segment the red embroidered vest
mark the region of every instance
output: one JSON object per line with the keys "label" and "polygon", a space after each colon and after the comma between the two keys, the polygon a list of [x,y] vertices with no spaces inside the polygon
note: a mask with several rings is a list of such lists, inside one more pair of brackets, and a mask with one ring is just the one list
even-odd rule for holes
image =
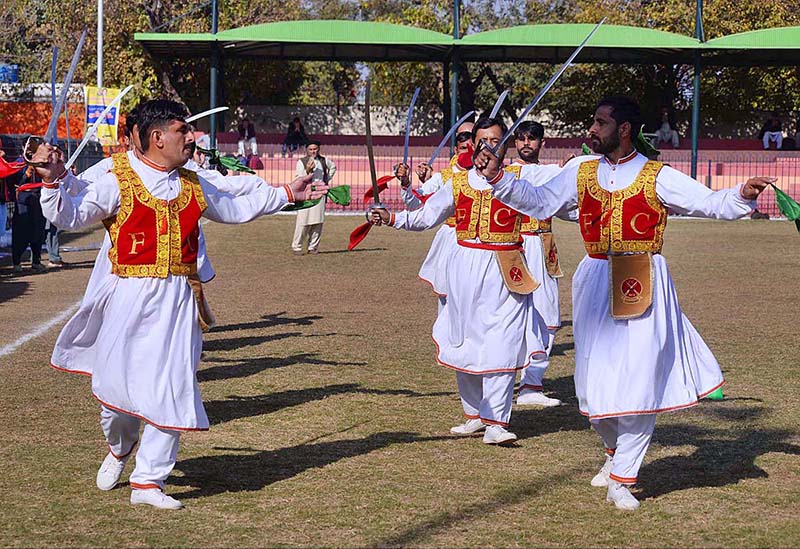
{"label": "red embroidered vest", "polygon": [[663,164],[659,162],[649,161],[645,164],[633,183],[626,188],[613,192],[603,189],[599,184],[597,176],[599,160],[591,160],[581,164],[578,173],[578,200],[580,229],[587,253],[592,254],[643,252],[659,253],[663,245],[663,234],[667,220],[667,211],[656,195],[656,178]]}
{"label": "red embroidered vest", "polygon": [[[543,220],[539,220],[528,215],[522,214],[522,222],[521,233],[530,235],[539,234],[546,232],[552,232],[552,218],[548,218]],[[515,173],[518,179],[520,176],[522,166],[517,165],[514,165],[506,167],[506,171]]]}
{"label": "red embroidered vest", "polygon": [[169,275],[190,275],[197,273],[197,257],[199,230],[198,222],[206,207],[205,199],[196,173],[179,167],[181,189],[177,197],[169,201],[157,199],[151,195],[131,166],[126,153],[120,153],[113,156],[113,171],[117,178],[120,190],[120,207],[116,215],[103,221],[113,243],[109,253],[113,273],[121,277],[148,277],[165,278]]}
{"label": "red embroidered vest", "polygon": [[456,235],[458,240],[471,240],[478,239],[485,243],[516,243],[520,241],[521,214],[517,211],[494,198],[491,189],[482,191],[476,190],[469,185],[468,178],[468,172],[456,172],[452,178],[456,224]]}

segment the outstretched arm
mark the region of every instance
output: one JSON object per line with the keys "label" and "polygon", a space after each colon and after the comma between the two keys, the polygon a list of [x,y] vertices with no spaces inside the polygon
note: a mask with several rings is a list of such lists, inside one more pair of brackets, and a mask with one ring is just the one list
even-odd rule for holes
{"label": "outstretched arm", "polygon": [[413,231],[423,231],[438,226],[454,213],[452,183],[448,182],[428,199],[421,208],[413,211],[403,211],[393,215],[385,209],[373,209],[370,213],[370,221],[376,225],[386,224],[398,229]]}

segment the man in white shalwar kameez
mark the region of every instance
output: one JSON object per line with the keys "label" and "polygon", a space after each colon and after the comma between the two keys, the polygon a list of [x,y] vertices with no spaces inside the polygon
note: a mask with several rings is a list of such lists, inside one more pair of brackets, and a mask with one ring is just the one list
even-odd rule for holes
{"label": "man in white shalwar kameez", "polygon": [[[611,97],[599,102],[589,134],[596,154],[575,158],[555,178],[537,187],[503,173],[493,187],[494,196],[517,210],[541,219],[578,208],[580,228],[588,254],[581,262],[573,278],[573,315],[576,358],[575,385],[581,414],[586,415],[604,443],[607,455],[605,464],[592,481],[592,486],[607,486],[607,500],[622,509],[633,510],[640,504],[626,487],[634,484],[653,432],[656,414],[690,407],[723,384],[722,372],[713,354],[681,310],[665,260],[660,253],[668,209],[682,215],[733,220],[747,215],[754,208],[757,197],[771,179],[754,177],[736,187],[715,192],[673,168],[647,159],[636,151],[632,143],[642,123],[638,104],[628,97]],[[500,173],[499,161],[485,148],[476,155],[476,167],[486,168],[488,178]]]}
{"label": "man in white shalwar kameez", "polygon": [[[443,366],[455,370],[466,422],[452,429],[453,433],[466,435],[485,429],[483,443],[500,444],[514,442],[517,437],[506,429],[510,420],[516,371],[528,365],[530,356],[544,354],[543,344],[527,331],[528,316],[534,313],[530,295],[511,291],[503,276],[496,253],[516,255],[521,263],[521,215],[491,198],[491,187],[480,171],[471,169],[456,174],[428,199],[420,209],[390,214],[386,209],[372,209],[370,218],[374,224],[387,224],[397,229],[419,231],[436,227],[452,216],[456,217],[455,229],[457,244],[450,254],[442,289],[447,296],[446,304],[441,308],[433,328],[433,338],[437,348],[437,362]],[[478,121],[473,130],[473,138],[498,143],[505,130],[502,121],[487,118]]]}
{"label": "man in white shalwar kameez", "polygon": [[[543,378],[548,367],[555,335],[561,324],[558,285],[559,267],[558,258],[552,231],[552,219],[540,220],[524,215],[522,230],[523,244],[526,261],[531,274],[541,284],[532,294],[535,313],[530,319],[530,328],[546,346],[547,354],[540,359],[531,361],[530,365],[523,370],[517,400],[517,405],[533,405],[551,407],[561,405],[560,400],[544,395]],[[557,164],[545,165],[539,163],[539,155],[544,142],[544,128],[539,122],[525,121],[518,126],[514,133],[515,145],[518,157],[510,166],[518,166],[520,171],[519,178],[527,181],[533,185],[541,185],[559,172],[561,168]],[[545,250],[543,244],[546,240],[549,249]]]}
{"label": "man in white shalwar kameez", "polygon": [[[96,282],[93,300],[84,300],[75,316],[63,328],[50,361],[56,369],[92,376],[92,393],[101,405],[101,424],[110,449],[101,467],[106,485],[115,485],[137,442],[136,466],[130,478],[131,504],[147,504],[166,509],[179,509],[183,504],[163,493],[164,483],[175,464],[181,431],[207,430],[209,426],[195,375],[202,344],[197,305],[187,278],[197,271],[196,259],[200,216],[223,223],[243,223],[278,210],[296,198],[323,196],[326,186],[307,193],[311,177],[299,178],[282,188],[262,187],[239,197],[223,192],[196,173],[181,168],[191,156],[195,145],[182,104],[160,99],[143,104],[139,111],[139,128],[143,152],[141,157],[122,155],[115,160],[114,169],[73,197],[67,189],[76,182],[63,169],[63,156],[53,147],[41,146],[35,159],[47,164],[39,169],[45,181],[41,201],[46,217],[64,229],[78,229],[103,220],[111,236],[111,271]],[[139,428],[142,420],[146,423],[140,439]]]}

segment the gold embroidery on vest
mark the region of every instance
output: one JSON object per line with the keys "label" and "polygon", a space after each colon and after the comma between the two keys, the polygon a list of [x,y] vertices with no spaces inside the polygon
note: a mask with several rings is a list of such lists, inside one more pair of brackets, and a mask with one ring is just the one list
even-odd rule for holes
{"label": "gold embroidery on vest", "polygon": [[[456,172],[453,177],[453,184],[454,204],[458,204],[459,195],[463,194],[472,200],[470,220],[467,230],[456,230],[457,240],[470,240],[478,238],[485,243],[511,243],[518,242],[520,238],[519,230],[521,225],[521,215],[516,215],[514,221],[514,231],[510,233],[494,233],[490,232],[491,212],[491,204],[494,199],[491,189],[480,191],[473,188],[469,185],[468,172]],[[494,215],[494,222],[498,224],[496,215],[505,210],[513,212],[511,208],[505,207],[497,210]]]}

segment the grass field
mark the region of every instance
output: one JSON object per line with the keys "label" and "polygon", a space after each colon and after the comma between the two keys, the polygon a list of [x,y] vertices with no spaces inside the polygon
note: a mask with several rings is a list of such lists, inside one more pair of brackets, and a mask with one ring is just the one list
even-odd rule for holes
{"label": "grass field", "polygon": [[[574,351],[570,319],[570,277],[583,253],[575,226],[556,224],[565,275],[561,284],[564,326],[559,333],[545,388],[566,403],[555,409],[515,409],[510,428],[521,437],[516,447],[500,448],[449,435],[449,428],[462,420],[453,373],[435,365],[430,333],[437,301],[416,275],[433,234],[401,234],[385,228],[373,230],[357,252],[344,253],[347,235],[360,218],[328,217],[320,255],[296,257],[288,250],[295,218],[277,215],[238,227],[209,224],[205,228],[217,278],[205,288],[220,325],[205,337],[205,357],[198,374],[212,428],[207,432],[186,435],[166,491],[185,502],[186,510],[173,512],[129,506],[127,482],[107,494],[94,488],[95,472],[106,452],[88,379],[49,369],[49,358],[60,324],[0,358],[0,465],[0,546],[175,546],[200,547],[301,546],[361,547],[366,546],[511,547],[524,546],[749,547],[800,546],[800,352],[797,335],[800,241],[792,223],[670,221],[665,251],[685,311],[722,363],[727,381],[724,402],[705,402],[688,411],[661,416],[636,489],[643,503],[638,513],[624,513],[605,502],[605,491],[588,485],[604,459],[599,439],[577,411],[572,376]],[[65,257],[74,265],[60,272],[12,277],[7,264],[0,271],[1,349],[80,300],[96,252],[72,252]],[[100,242],[101,232],[78,235],[69,244]]]}

